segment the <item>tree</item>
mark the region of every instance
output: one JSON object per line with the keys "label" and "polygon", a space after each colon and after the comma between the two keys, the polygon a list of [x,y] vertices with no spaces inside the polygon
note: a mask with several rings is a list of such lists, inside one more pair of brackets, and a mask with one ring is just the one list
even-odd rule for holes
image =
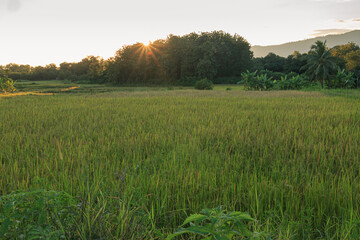
{"label": "tree", "polygon": [[359,50],[359,46],[358,46],[353,42],[352,42],[342,45],[335,46],[335,47],[331,49],[331,54],[335,57],[337,58],[336,61],[339,67],[343,69],[346,68],[346,70],[351,71],[351,69],[349,69],[347,64],[348,62],[347,55],[351,54],[356,51]]}
{"label": "tree", "polygon": [[345,55],[346,66],[347,70],[352,71],[359,71],[360,69],[360,49],[358,49],[355,51],[350,52]]}
{"label": "tree", "polygon": [[317,40],[316,43],[311,46],[311,50],[309,51],[307,63],[304,67],[306,70],[306,72],[312,80],[316,80],[320,81],[322,89],[324,85],[324,81],[328,80],[332,73],[333,73],[337,70],[337,66],[335,62],[335,58],[331,55],[331,51],[326,47],[326,41],[322,42]]}
{"label": "tree", "polygon": [[44,67],[43,66],[39,66],[32,68],[31,73],[31,79],[29,80],[53,80],[57,78],[58,74],[58,70],[56,65],[54,64],[49,64]]}
{"label": "tree", "polygon": [[264,60],[264,69],[269,70],[275,72],[282,72],[284,71],[284,67],[286,60],[286,58],[279,56],[273,53],[269,53],[268,55],[264,57],[263,62]]}
{"label": "tree", "polygon": [[284,68],[287,73],[294,72],[299,74],[304,73],[301,69],[307,62],[307,54],[302,54],[297,51],[294,51],[293,54],[289,55],[286,59],[286,62]]}
{"label": "tree", "polygon": [[106,63],[106,75],[109,81],[113,82],[130,84],[145,83],[173,83],[190,85],[194,85],[196,81],[202,78],[207,78],[217,83],[223,83],[224,79],[238,76],[250,67],[252,55],[250,49],[250,45],[245,39],[238,35],[233,35],[220,31],[212,32],[192,33],[182,36],[169,35],[166,40],[158,40],[147,46],[141,43],[137,43],[132,45],[128,45],[117,51],[115,57]]}

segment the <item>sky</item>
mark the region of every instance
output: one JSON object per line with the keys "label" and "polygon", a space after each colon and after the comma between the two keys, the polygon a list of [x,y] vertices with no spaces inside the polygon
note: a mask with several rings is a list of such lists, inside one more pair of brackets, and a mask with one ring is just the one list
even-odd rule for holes
{"label": "sky", "polygon": [[185,0],[179,1],[165,0],[29,0],[0,0],[0,66],[11,62],[20,64],[41,65],[52,63],[71,62],[78,61],[89,55],[101,56],[106,59],[113,56],[123,45],[164,39],[170,34],[182,35],[194,32],[221,30],[233,34],[237,33],[242,36],[252,45],[270,45],[306,39],[317,36],[340,33],[360,28],[360,0],[251,0],[247,1],[237,0]]}

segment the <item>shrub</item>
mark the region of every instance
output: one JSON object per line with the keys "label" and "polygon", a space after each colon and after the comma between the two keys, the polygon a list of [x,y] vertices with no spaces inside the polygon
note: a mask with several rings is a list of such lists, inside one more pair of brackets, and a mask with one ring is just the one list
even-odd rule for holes
{"label": "shrub", "polygon": [[267,75],[270,79],[270,77],[274,80],[280,80],[282,76],[283,78],[285,75],[284,73],[280,72],[275,72],[268,70],[262,70],[260,71],[259,71],[257,75]]}
{"label": "shrub", "polygon": [[64,192],[52,191],[41,189],[30,191],[21,191],[7,195],[0,196],[0,240],[21,239],[47,239],[51,240],[70,239],[148,239],[146,237],[151,230],[150,225],[150,216],[144,211],[149,211],[134,205],[137,203],[132,200],[132,196],[120,199],[114,198],[108,198],[95,186],[88,186],[87,190],[81,195],[76,198]]}
{"label": "shrub", "polygon": [[69,233],[74,231],[74,222],[73,220],[78,211],[74,199],[69,195],[63,192],[48,191],[42,190],[34,190],[36,191],[14,193],[0,197],[0,239],[18,239],[19,237],[25,239],[67,239]]}
{"label": "shrub", "polygon": [[6,93],[9,92],[15,92],[16,90],[15,85],[15,81],[8,77],[6,73],[7,72],[0,74],[0,90]]}
{"label": "shrub", "polygon": [[237,83],[238,85],[243,84],[245,89],[245,90],[249,90],[254,89],[255,84],[256,80],[257,71],[253,72],[247,71],[248,72],[244,73],[241,74],[242,80]]}
{"label": "shrub", "polygon": [[267,74],[263,74],[257,75],[257,71],[250,73],[252,72],[247,71],[246,73],[242,73],[242,79],[244,79],[240,82],[237,83],[239,84],[243,84],[246,91],[247,90],[268,90],[272,89],[274,85],[274,80],[273,82],[272,77],[268,77],[268,75]]}
{"label": "shrub", "polygon": [[[256,72],[251,72],[247,71],[246,73],[242,73],[242,81],[238,82],[238,84],[243,84],[246,91],[247,90],[269,90],[273,89],[282,90],[296,90],[305,87],[309,86],[310,84],[309,78],[305,75],[300,75],[292,72],[287,75],[280,76],[279,74],[275,76],[280,77],[280,80],[274,79],[273,77],[266,74],[267,70]],[[272,71],[267,71],[270,72]]]}
{"label": "shrub", "polygon": [[[237,212],[231,212],[227,213],[219,207],[214,209],[203,209],[200,214],[193,214],[188,217],[181,226],[175,233],[168,236],[166,240],[172,239],[176,236],[183,234],[187,234],[191,233],[202,236],[202,239],[218,239],[229,240],[236,236],[255,237],[256,235],[247,229],[247,227],[244,222],[255,221],[247,213]],[[184,228],[181,227],[189,224],[190,226]]]}
{"label": "shrub", "polygon": [[274,80],[273,82],[272,77],[268,77],[267,74],[262,74],[259,76],[257,76],[257,86],[258,90],[270,90],[272,89],[274,85]]}
{"label": "shrub", "polygon": [[337,73],[335,77],[328,81],[327,82],[327,87],[330,88],[355,88],[356,86],[356,80],[353,73],[352,72],[346,73],[345,70],[342,70],[339,68]]}
{"label": "shrub", "polygon": [[202,90],[212,90],[213,88],[213,83],[209,80],[205,78],[200,80],[195,83],[195,89]]}
{"label": "shrub", "polygon": [[280,81],[275,82],[276,84],[276,89],[283,90],[296,90],[300,89],[305,85],[302,77],[299,75],[291,77],[288,77],[287,75],[283,77],[282,76]]}

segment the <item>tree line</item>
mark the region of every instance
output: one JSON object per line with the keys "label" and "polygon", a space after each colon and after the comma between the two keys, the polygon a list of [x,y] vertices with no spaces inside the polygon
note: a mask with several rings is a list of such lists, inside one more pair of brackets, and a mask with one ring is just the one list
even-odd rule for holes
{"label": "tree line", "polygon": [[[0,70],[7,70],[10,78],[17,80],[21,79],[32,80],[48,80],[55,79],[96,83],[111,83],[132,85],[141,84],[161,84],[194,85],[197,80],[206,78],[217,84],[222,83],[238,83],[242,78],[242,73],[248,71],[257,71],[258,75],[265,74],[275,80],[279,80],[287,74],[302,74],[308,76],[310,80],[316,80],[331,87],[331,78],[337,74],[339,68],[347,73],[351,72],[355,78],[360,78],[360,48],[353,43],[337,46],[331,49],[327,48],[325,43],[317,43],[306,53],[302,54],[296,51],[287,57],[282,57],[270,52],[266,57],[254,58],[248,42],[242,37],[236,34],[232,35],[219,30],[213,32],[192,33],[182,36],[170,35],[165,39],[156,40],[148,45],[137,43],[124,46],[116,52],[114,57],[105,60],[101,57],[89,56],[78,62],[70,63],[64,62],[57,66],[53,64],[34,67],[27,65],[9,64],[5,66],[0,66]],[[328,65],[316,66],[316,61],[325,61]]]}
{"label": "tree line", "polygon": [[280,80],[287,76],[299,75],[313,82],[319,81],[323,88],[325,84],[329,88],[338,88],[343,87],[345,84],[350,85],[345,81],[352,81],[352,87],[359,87],[360,69],[360,50],[359,46],[352,42],[343,45],[339,45],[332,48],[327,48],[326,42],[316,41],[311,47],[308,53],[304,53],[302,54],[297,51],[285,58],[277,55],[273,53],[269,53],[266,57],[258,58],[253,59],[252,71],[257,71],[258,75],[264,74],[276,80]]}
{"label": "tree line", "polygon": [[87,81],[99,83],[111,82],[121,84],[172,84],[193,85],[198,78],[207,78],[216,83],[229,82],[236,83],[235,77],[239,78],[241,73],[251,67],[252,53],[250,50],[250,44],[242,37],[237,34],[233,35],[220,31],[213,32],[193,33],[182,36],[171,35],[164,39],[157,40],[148,45],[141,43],[136,43],[132,45],[127,45],[118,50],[112,58],[105,60],[100,57],[90,56],[85,58],[79,62],[73,63],[64,62],[58,67],[54,64],[50,64],[43,67],[33,67],[26,65],[9,64],[1,68],[9,70],[8,76],[14,79],[43,80],[56,79],[67,79],[73,81]]}

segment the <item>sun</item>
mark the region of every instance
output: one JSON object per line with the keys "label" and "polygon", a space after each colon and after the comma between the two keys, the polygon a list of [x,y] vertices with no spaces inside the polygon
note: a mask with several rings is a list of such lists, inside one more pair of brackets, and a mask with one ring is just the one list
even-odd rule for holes
{"label": "sun", "polygon": [[148,46],[152,43],[149,41],[145,41],[141,43],[146,47],[150,47]]}

